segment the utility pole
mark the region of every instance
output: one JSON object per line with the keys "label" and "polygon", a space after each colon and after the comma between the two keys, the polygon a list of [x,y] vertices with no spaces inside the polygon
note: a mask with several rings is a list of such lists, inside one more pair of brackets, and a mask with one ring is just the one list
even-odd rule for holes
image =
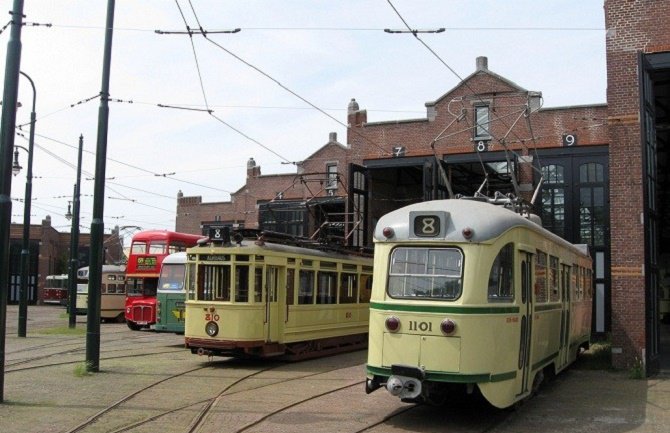
{"label": "utility pole", "polygon": [[14,145],[16,121],[16,109],[18,97],[18,85],[20,68],[21,48],[21,31],[23,24],[23,0],[14,0],[12,13],[11,31],[7,49],[3,100],[0,133],[0,403],[4,402],[5,343],[6,337],[6,316],[9,282],[9,275],[11,208],[12,154]]}
{"label": "utility pole", "polygon": [[32,180],[33,176],[32,171],[35,128],[36,114],[36,91],[34,83],[30,76],[23,72],[19,73],[27,78],[31,85],[33,93],[33,98],[30,125],[27,172],[26,179],[24,201],[24,213],[22,239],[22,247],[20,261],[20,287],[19,294],[18,337],[26,337],[27,327],[28,303],[28,291],[30,256],[30,219],[32,195]]}
{"label": "utility pole", "polygon": [[93,372],[99,372],[100,342],[100,320],[101,286],[103,259],[104,211],[104,198],[109,107],[108,108],[112,45],[115,0],[108,0],[105,41],[103,61],[103,68],[100,104],[99,110],[94,191],[93,219],[91,226],[91,256],[89,272],[86,349],[86,362],[87,370]]}
{"label": "utility pole", "polygon": [[82,161],[83,135],[79,137],[78,159],[76,183],[74,187],[73,198],[73,203],[70,250],[69,270],[68,277],[68,292],[69,324],[69,328],[76,328],[76,302],[77,286],[76,281],[79,262],[78,257],[79,235],[79,220],[80,198],[81,166]]}

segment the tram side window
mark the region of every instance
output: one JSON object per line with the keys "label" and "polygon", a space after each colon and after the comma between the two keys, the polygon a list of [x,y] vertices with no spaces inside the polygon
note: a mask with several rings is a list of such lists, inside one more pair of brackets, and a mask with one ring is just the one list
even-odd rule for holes
{"label": "tram side window", "polygon": [[514,297],[514,247],[513,243],[509,243],[502,247],[495,259],[490,272],[488,284],[488,297],[489,301],[513,301]]}
{"label": "tram side window", "polygon": [[318,278],[317,295],[316,304],[335,304],[337,300],[336,297],[337,293],[336,289],[337,285],[337,272],[330,272],[318,271]]}
{"label": "tram side window", "polygon": [[559,261],[558,257],[553,256],[549,256],[549,276],[550,298],[550,302],[555,302],[560,300],[559,289]]}
{"label": "tram side window", "polygon": [[571,298],[574,302],[580,299],[581,286],[583,282],[582,277],[583,279],[583,272],[581,267],[575,264],[573,264],[574,271],[571,276]]}
{"label": "tram side window", "polygon": [[392,251],[387,291],[392,298],[421,298],[451,300],[460,297],[462,282],[462,265],[463,261],[461,251],[453,248],[418,248],[398,247]]}
{"label": "tram side window", "polygon": [[249,267],[245,266],[237,265],[235,268],[235,302],[245,303],[249,302]]}
{"label": "tram side window", "polygon": [[254,302],[260,303],[263,299],[263,292],[262,285],[263,271],[262,266],[255,268],[254,275]]}
{"label": "tram side window", "polygon": [[187,265],[187,274],[186,279],[187,283],[188,299],[192,300],[195,299],[196,289],[199,285],[197,284],[196,277],[196,265],[192,263]]}
{"label": "tram side window", "polygon": [[361,274],[360,284],[359,289],[359,303],[369,303],[370,301],[372,289],[372,283],[373,279],[371,274]]}
{"label": "tram side window", "polygon": [[295,302],[294,290],[295,288],[295,269],[289,267],[286,272],[286,305],[293,305]]}
{"label": "tram side window", "polygon": [[356,291],[358,286],[356,274],[342,273],[340,276],[339,301],[340,304],[352,303],[356,302],[357,295]]}
{"label": "tram side window", "polygon": [[547,284],[547,254],[539,250],[538,249],[536,256],[535,279],[535,295],[537,303],[545,303],[548,301]]}
{"label": "tram side window", "polygon": [[314,271],[308,270],[301,270],[299,275],[298,300],[298,304],[312,304],[314,296]]}
{"label": "tram side window", "polygon": [[201,281],[198,285],[198,300],[212,301],[214,300],[221,301],[230,301],[230,288],[231,283],[230,266],[221,266],[201,265],[198,275]]}

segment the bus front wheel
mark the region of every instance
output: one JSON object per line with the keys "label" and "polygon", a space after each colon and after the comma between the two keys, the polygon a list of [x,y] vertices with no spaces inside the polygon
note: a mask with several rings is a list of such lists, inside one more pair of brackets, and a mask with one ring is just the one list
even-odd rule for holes
{"label": "bus front wheel", "polygon": [[141,328],[141,326],[133,322],[129,321],[126,321],[127,325],[131,330],[136,331],[140,330]]}

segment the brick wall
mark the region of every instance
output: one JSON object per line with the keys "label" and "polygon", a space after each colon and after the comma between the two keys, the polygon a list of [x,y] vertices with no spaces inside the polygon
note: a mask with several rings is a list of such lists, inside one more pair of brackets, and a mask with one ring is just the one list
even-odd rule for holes
{"label": "brick wall", "polygon": [[631,366],[635,359],[644,359],[645,341],[645,288],[643,270],[645,253],[644,248],[644,228],[640,217],[643,212],[642,151],[640,134],[639,105],[638,53],[666,51],[670,48],[670,2],[647,0],[605,0],[605,10],[608,90],[607,88],[610,152],[610,198],[612,269],[612,324],[613,362],[615,367],[624,368]]}
{"label": "brick wall", "polygon": [[278,196],[281,192],[282,200],[301,200],[326,196],[326,164],[337,163],[339,176],[342,182],[336,191],[336,196],[346,195],[346,180],[350,149],[338,142],[335,133],[330,133],[329,141],[322,147],[296,166],[296,172],[292,174],[280,174],[262,175],[260,166],[256,165],[253,159],[248,162],[246,183],[231,195],[231,201],[203,203],[200,196],[184,196],[180,191],[178,195],[177,206],[176,231],[198,234],[202,233],[201,222],[243,223],[246,228],[258,228],[258,203],[275,199],[280,200]]}

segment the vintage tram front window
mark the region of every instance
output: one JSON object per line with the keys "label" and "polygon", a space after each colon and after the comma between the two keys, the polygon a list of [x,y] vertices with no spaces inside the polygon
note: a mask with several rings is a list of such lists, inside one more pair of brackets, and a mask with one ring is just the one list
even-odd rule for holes
{"label": "vintage tram front window", "polygon": [[231,271],[229,265],[200,265],[198,272],[198,300],[205,301],[230,301],[231,283]]}
{"label": "vintage tram front window", "polygon": [[494,261],[490,271],[488,285],[488,297],[489,301],[513,301],[514,297],[514,246],[511,242],[502,247]]}
{"label": "vintage tram front window", "polygon": [[391,256],[390,270],[387,290],[389,295],[394,298],[416,298],[450,300],[458,299],[462,290],[462,272],[463,256],[460,250],[453,248],[421,248],[399,247],[394,250]]}
{"label": "vintage tram front window", "polygon": [[249,270],[249,266],[245,265],[241,265],[237,264],[235,268],[235,302],[245,303],[249,303],[249,283],[250,277]]}

